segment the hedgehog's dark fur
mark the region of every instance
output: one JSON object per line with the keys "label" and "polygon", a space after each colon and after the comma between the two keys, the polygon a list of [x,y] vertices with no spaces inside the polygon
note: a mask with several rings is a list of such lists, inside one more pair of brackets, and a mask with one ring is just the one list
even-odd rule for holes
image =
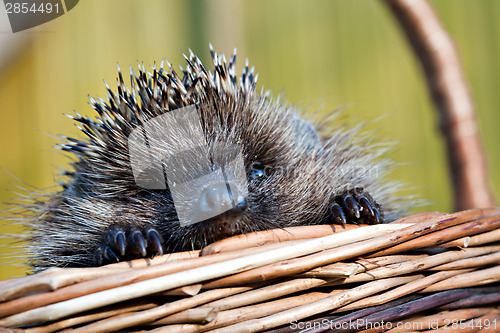
{"label": "hedgehog's dark fur", "polygon": [[[389,163],[381,157],[385,152],[385,148],[371,144],[367,138],[358,135],[358,130],[335,124],[335,120],[323,121],[321,134],[309,123],[299,117],[295,109],[255,91],[256,77],[247,65],[238,80],[235,74],[235,54],[229,62],[212,51],[214,70],[209,72],[191,52],[181,78],[171,67],[169,72],[154,67],[150,73],[140,66],[138,75],[131,70],[131,88],[125,86],[120,70],[117,93],[108,88],[108,101],[90,99],[92,107],[99,113],[94,120],[77,114],[73,118],[87,138],[81,140],[63,137],[66,141],[60,148],[78,155],[73,170],[65,174],[70,177],[63,190],[32,206],[27,223],[33,230],[29,240],[32,255],[31,264],[36,270],[52,266],[90,266],[140,256],[164,252],[200,248],[211,242],[230,235],[286,226],[347,222],[352,223],[376,223],[394,219],[397,215],[393,186],[383,178]],[[169,190],[147,190],[136,185],[130,166],[127,139],[133,129],[156,116],[189,105],[196,105],[209,147],[217,141],[241,145],[249,183],[245,210],[237,215],[180,227]]]}

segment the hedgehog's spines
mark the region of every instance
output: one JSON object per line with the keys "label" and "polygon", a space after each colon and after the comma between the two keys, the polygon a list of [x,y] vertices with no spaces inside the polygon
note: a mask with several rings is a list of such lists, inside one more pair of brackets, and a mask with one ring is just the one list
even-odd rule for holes
{"label": "hedgehog's spines", "polygon": [[216,53],[214,51],[213,47],[211,43],[209,43],[210,54],[212,59],[214,63],[214,65],[216,65],[215,63]]}
{"label": "hedgehog's spines", "polygon": [[237,48],[234,48],[233,54],[231,58],[230,59],[228,72],[229,72],[230,77],[232,85],[235,87],[237,86],[236,73],[235,67],[237,52]]}

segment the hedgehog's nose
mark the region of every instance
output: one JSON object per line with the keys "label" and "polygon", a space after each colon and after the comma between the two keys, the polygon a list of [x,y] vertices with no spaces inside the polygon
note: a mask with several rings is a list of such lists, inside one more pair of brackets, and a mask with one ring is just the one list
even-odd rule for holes
{"label": "hedgehog's nose", "polygon": [[238,188],[234,184],[227,182],[223,182],[221,183],[213,184],[204,188],[201,193],[199,204],[200,213],[208,218],[210,218],[224,213],[231,214],[239,214],[247,208],[247,202],[244,196]]}

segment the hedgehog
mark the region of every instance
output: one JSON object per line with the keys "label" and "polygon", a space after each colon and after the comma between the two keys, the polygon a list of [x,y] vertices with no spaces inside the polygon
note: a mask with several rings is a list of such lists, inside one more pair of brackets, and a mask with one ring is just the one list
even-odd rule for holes
{"label": "hedgehog", "polygon": [[[387,146],[375,143],[356,126],[348,126],[337,119],[335,112],[319,121],[307,120],[298,108],[272,96],[267,90],[256,91],[257,76],[247,62],[239,78],[235,72],[236,49],[228,61],[209,46],[214,70],[207,70],[198,57],[190,51],[180,76],[167,61],[146,71],[144,65],[139,64],[138,73],[130,67],[130,86],[125,84],[121,70],[118,65],[117,89],[113,91],[106,83],[107,99],[89,97],[90,104],[97,114],[91,118],[78,114],[70,115],[83,135],[77,138],[62,136],[63,142],[56,147],[77,156],[69,169],[65,172],[61,190],[36,199],[27,209],[25,223],[32,230],[28,237],[30,256],[29,262],[35,271],[51,267],[74,267],[97,266],[137,258],[145,258],[172,252],[199,249],[213,242],[230,236],[269,229],[318,224],[376,224],[393,220],[401,215],[394,185],[385,179],[391,163],[386,156]],[[188,116],[195,120],[182,128],[180,120],[157,122],[174,114],[183,119]],[[182,192],[173,179],[180,169],[180,181],[190,190]]]}

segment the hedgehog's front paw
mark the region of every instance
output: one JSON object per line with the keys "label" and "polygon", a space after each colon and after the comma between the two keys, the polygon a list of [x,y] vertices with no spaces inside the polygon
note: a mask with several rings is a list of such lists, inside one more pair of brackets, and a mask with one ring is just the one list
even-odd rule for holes
{"label": "hedgehog's front paw", "polygon": [[383,221],[383,212],[380,205],[366,192],[360,188],[356,188],[341,195],[335,196],[334,201],[330,209],[330,221],[337,224],[344,224],[348,223],[361,224],[377,224]]}
{"label": "hedgehog's front paw", "polygon": [[160,233],[152,226],[148,226],[141,228],[136,226],[126,227],[119,225],[114,225],[105,230],[104,240],[103,244],[94,252],[94,261],[96,266],[138,258],[152,257],[155,255],[163,255],[163,239]]}

